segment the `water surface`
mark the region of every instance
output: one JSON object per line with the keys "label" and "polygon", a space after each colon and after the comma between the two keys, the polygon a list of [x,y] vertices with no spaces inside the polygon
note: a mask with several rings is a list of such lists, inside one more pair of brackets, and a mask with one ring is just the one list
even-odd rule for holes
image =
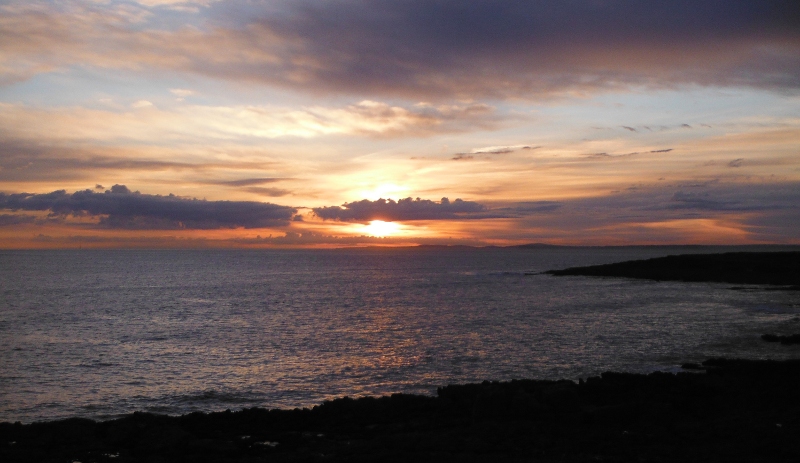
{"label": "water surface", "polygon": [[270,250],[262,251],[1,251],[0,265],[0,421],[32,421],[76,416],[105,419],[138,410],[174,414],[258,406],[280,408],[311,406],[333,397],[433,392],[445,384],[520,378],[584,378],[607,370],[641,372],[677,369],[680,363],[716,356],[759,358],[797,357],[800,347],[761,342],[759,335],[768,332],[800,332],[800,293],[787,291],[731,290],[729,284],[638,281],[626,279],[525,275],[545,270],[691,252],[720,252],[721,248],[634,248]]}

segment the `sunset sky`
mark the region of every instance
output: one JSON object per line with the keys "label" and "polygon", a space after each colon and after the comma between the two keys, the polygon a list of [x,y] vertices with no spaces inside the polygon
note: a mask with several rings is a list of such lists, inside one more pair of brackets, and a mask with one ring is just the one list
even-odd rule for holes
{"label": "sunset sky", "polygon": [[520,1],[458,0],[110,0],[2,1],[0,14],[0,247],[238,247],[442,244],[509,245],[537,242],[575,245],[800,243],[800,2],[789,0],[542,0]]}

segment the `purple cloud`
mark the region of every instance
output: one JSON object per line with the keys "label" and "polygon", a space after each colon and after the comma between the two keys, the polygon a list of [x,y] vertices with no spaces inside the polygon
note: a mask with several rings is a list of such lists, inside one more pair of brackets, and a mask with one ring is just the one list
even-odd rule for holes
{"label": "purple cloud", "polygon": [[126,21],[97,5],[86,6],[83,14],[65,14],[56,8],[8,10],[9,20],[0,22],[0,34],[10,38],[3,45],[9,68],[3,81],[16,82],[43,70],[80,64],[108,68],[166,68],[224,79],[263,83],[319,93],[395,96],[429,100],[453,97],[508,97],[548,95],[574,91],[598,91],[644,85],[660,87],[684,84],[751,86],[782,90],[800,88],[800,2],[783,0],[674,0],[669,2],[570,0],[533,0],[521,2],[500,2],[489,0],[298,0],[290,2],[221,2],[210,5],[204,27],[167,30]]}
{"label": "purple cloud", "polygon": [[100,225],[111,228],[134,229],[161,229],[184,228],[193,229],[242,228],[255,228],[286,225],[297,211],[293,208],[267,203],[243,201],[211,201],[181,198],[173,195],[163,196],[132,192],[124,185],[116,185],[101,194],[88,189],[70,194],[63,190],[42,194],[0,194],[0,208],[15,211],[50,211],[51,216],[100,216]]}
{"label": "purple cloud", "polygon": [[414,199],[410,197],[396,201],[389,199],[379,199],[375,201],[363,200],[344,204],[340,206],[322,207],[314,208],[313,212],[319,217],[325,220],[337,220],[347,222],[367,222],[373,220],[396,221],[427,220],[455,220],[506,217],[507,215],[497,213],[476,202],[459,199],[452,201],[443,197],[439,203],[430,200]]}

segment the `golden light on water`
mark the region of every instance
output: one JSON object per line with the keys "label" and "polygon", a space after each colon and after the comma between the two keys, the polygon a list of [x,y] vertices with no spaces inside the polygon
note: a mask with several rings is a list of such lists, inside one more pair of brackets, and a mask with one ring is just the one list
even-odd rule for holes
{"label": "golden light on water", "polygon": [[386,237],[396,235],[400,230],[400,225],[394,222],[389,222],[378,220],[374,220],[364,227],[364,232],[370,236],[379,237]]}

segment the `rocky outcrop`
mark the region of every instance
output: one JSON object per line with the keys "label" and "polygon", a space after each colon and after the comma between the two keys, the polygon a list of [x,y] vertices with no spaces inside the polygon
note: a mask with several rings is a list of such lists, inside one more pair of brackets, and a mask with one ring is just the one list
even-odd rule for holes
{"label": "rocky outcrop", "polygon": [[784,335],[764,334],[760,337],[765,341],[770,342],[778,342],[785,345],[800,344],[800,334]]}
{"label": "rocky outcrop", "polygon": [[81,419],[29,424],[0,423],[0,462],[242,462],[493,461],[800,461],[800,374],[800,361],[757,361],[712,359],[695,366],[695,372],[638,374],[608,372],[579,382],[521,380],[440,387],[436,397],[405,395],[358,399],[344,398],[328,401],[312,409],[282,410],[251,409],[175,417],[138,413],[104,423]]}
{"label": "rocky outcrop", "polygon": [[721,282],[737,284],[762,284],[787,286],[791,289],[800,289],[800,252],[735,252],[716,254],[689,254],[584,267],[577,267],[560,270],[551,270],[544,273],[560,276],[571,275],[620,277],[668,281],[707,282]]}

